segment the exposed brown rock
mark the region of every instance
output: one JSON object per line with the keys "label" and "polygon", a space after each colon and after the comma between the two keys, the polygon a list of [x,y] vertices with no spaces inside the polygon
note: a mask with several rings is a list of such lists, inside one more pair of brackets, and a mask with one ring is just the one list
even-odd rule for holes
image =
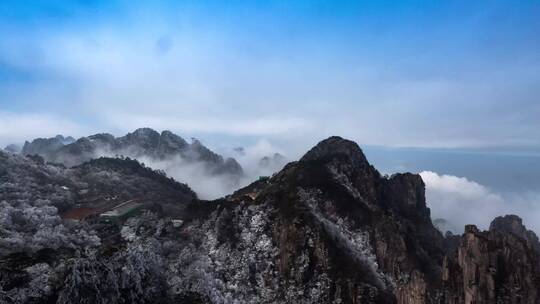
{"label": "exposed brown rock", "polygon": [[527,239],[522,238],[517,235],[493,230],[481,232],[474,225],[468,225],[456,253],[446,259],[444,264],[443,279],[448,297],[444,303],[527,303],[531,304],[540,302],[539,292],[540,288],[540,270],[538,266],[538,256],[534,251]]}

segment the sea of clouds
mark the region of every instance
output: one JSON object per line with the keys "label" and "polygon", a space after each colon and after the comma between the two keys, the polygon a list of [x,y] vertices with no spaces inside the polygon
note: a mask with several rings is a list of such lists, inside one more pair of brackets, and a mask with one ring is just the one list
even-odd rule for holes
{"label": "sea of clouds", "polygon": [[532,191],[524,192],[501,192],[463,177],[440,174],[430,171],[424,171],[420,174],[426,186],[426,197],[427,203],[431,210],[432,219],[442,218],[448,222],[447,228],[454,233],[462,233],[465,224],[474,224],[483,229],[489,228],[489,224],[495,217],[508,214],[515,214],[521,217],[525,226],[539,234],[540,230],[540,193]]}

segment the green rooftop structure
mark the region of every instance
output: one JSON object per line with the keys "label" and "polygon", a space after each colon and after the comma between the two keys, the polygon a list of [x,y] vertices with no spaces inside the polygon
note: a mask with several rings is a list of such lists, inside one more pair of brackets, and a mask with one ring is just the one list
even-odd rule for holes
{"label": "green rooftop structure", "polygon": [[110,210],[100,214],[100,219],[107,220],[105,221],[112,220],[123,219],[128,218],[132,216],[138,212],[143,205],[137,200],[131,200],[120,204],[116,206]]}

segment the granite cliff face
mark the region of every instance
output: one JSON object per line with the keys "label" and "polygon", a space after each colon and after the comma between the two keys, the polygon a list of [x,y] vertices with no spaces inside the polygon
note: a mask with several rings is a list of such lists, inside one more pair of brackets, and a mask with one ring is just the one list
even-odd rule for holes
{"label": "granite cliff face", "polygon": [[445,288],[445,303],[540,303],[540,285],[538,257],[528,240],[511,233],[506,233],[492,229],[481,232],[474,225],[470,225],[465,228],[465,233],[462,237],[456,252],[452,253],[445,259],[443,281]]}
{"label": "granite cliff face", "polygon": [[508,215],[495,218],[490,225],[489,230],[498,232],[503,233],[512,234],[518,237],[527,241],[529,247],[534,248],[537,253],[540,253],[540,243],[539,239],[533,231],[525,229],[527,228],[522,224],[522,219],[515,215]]}
{"label": "granite cliff face", "polygon": [[[167,214],[151,211],[115,224],[104,231],[118,230],[122,232],[116,242],[91,243],[87,248],[45,259],[33,254],[0,258],[0,299],[30,299],[37,303],[45,299],[51,303],[154,303],[392,303],[409,304],[432,303],[446,304],[463,303],[540,303],[540,286],[539,255],[535,248],[539,239],[524,227],[517,216],[505,216],[494,220],[489,231],[480,231],[473,226],[467,226],[463,235],[445,237],[433,226],[425,200],[424,183],[419,175],[407,173],[384,177],[369,163],[356,143],[337,137],[331,137],[321,142],[296,162],[289,163],[278,173],[269,178],[262,178],[226,197],[212,201],[194,201],[184,206],[180,214],[184,222],[181,227],[173,227]],[[28,279],[16,283],[5,281],[10,274],[2,269],[16,269]],[[45,275],[36,277],[37,269],[44,269]],[[101,168],[97,163],[90,168]],[[53,248],[57,253],[63,248]]]}

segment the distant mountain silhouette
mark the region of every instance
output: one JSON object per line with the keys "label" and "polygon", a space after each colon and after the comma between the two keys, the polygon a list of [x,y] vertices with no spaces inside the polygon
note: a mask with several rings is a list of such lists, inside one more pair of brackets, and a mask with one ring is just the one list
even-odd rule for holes
{"label": "distant mountain silhouette", "polygon": [[225,158],[213,152],[196,139],[190,144],[181,137],[169,131],[158,132],[149,128],[140,128],[131,133],[117,138],[110,134],[105,133],[82,137],[76,140],[70,137],[65,138],[60,135],[53,138],[44,139],[42,138],[36,139],[31,142],[26,142],[22,150],[23,155],[31,155],[36,154],[41,156],[47,161],[64,164],[69,167],[103,156],[113,157],[122,155],[137,159],[142,158],[148,158],[158,160],[165,160],[178,158],[187,163],[202,163],[209,174],[218,175],[229,175],[234,178],[239,178],[243,173],[242,168],[234,158]]}

